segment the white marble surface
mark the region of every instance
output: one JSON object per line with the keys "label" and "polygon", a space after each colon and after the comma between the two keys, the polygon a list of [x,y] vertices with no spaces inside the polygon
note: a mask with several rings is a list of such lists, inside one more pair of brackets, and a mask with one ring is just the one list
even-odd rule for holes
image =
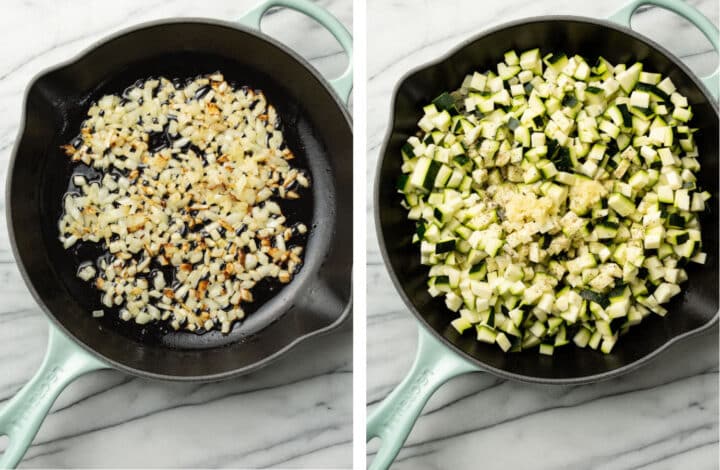
{"label": "white marble surface", "polygon": [[[93,373],[73,383],[59,399],[23,461],[21,467],[218,467],[349,468],[352,464],[352,334],[348,324],[343,330],[307,342],[282,360],[256,373],[223,383],[196,385],[147,382],[112,371]],[[148,20],[185,15],[233,20],[255,4],[256,0],[162,0],[83,1],[69,0],[3,1],[3,13],[0,17],[0,183],[0,204],[4,203],[6,165],[18,129],[23,91],[32,76],[46,67],[68,59],[109,33]],[[44,355],[48,323],[23,284],[10,251],[3,207],[0,227],[0,406],[31,377]],[[324,74],[336,75],[344,68],[346,60],[332,36],[312,21],[296,13],[282,11],[267,17],[262,26],[268,34],[289,43]],[[319,2],[351,28],[353,7],[350,0],[326,0]]]}
{"label": "white marble surface", "polygon": [[[392,468],[412,470],[439,469],[534,469],[718,469],[718,330],[673,348],[639,372],[605,383],[572,387],[544,387],[506,382],[485,374],[465,375],[443,386],[431,400]],[[601,2],[548,0],[424,1],[368,1],[368,181],[373,180],[378,152],[385,134],[393,88],[404,72],[438,57],[457,44],[492,25],[519,18],[547,14],[575,14],[604,18],[624,4],[625,0],[606,0]],[[394,291],[379,254],[372,215],[372,192],[368,191],[368,349],[367,396],[371,407],[388,394],[410,368],[416,341],[416,323]],[[683,58],[695,72],[705,75],[719,63],[707,40],[692,27],[668,13],[652,9],[638,14],[632,24]],[[718,25],[718,2],[714,0],[690,1]]]}

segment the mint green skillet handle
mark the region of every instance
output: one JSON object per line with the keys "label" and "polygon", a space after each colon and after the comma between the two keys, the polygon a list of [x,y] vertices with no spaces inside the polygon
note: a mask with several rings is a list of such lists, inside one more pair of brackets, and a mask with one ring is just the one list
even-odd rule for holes
{"label": "mint green skillet handle", "polygon": [[419,327],[418,348],[414,362],[408,375],[369,416],[367,424],[367,442],[376,437],[382,440],[376,456],[369,466],[369,470],[383,470],[389,468],[405,441],[428,400],[440,386],[455,376],[480,370],[450,350],[422,327]]}
{"label": "mint green skillet handle", "polygon": [[240,19],[240,23],[259,30],[262,18],[269,9],[275,7],[285,7],[302,13],[314,19],[329,31],[338,40],[348,57],[348,65],[344,72],[338,77],[328,81],[340,98],[346,103],[349,99],[353,78],[353,41],[351,35],[342,23],[327,11],[308,0],[266,0],[253,8]]}
{"label": "mint green skillet handle", "polygon": [[[641,5],[654,5],[671,11],[685,18],[698,28],[708,39],[714,47],[716,51],[720,51],[720,34],[716,26],[694,7],[681,0],[633,0],[607,19],[629,28],[632,15]],[[720,65],[716,70],[708,76],[700,78],[701,80],[716,100],[720,95]]]}
{"label": "mint green skillet handle", "polygon": [[35,376],[0,410],[0,435],[6,435],[8,439],[6,450],[0,456],[0,469],[13,468],[21,461],[55,400],[67,385],[81,375],[94,370],[108,367],[70,340],[51,325],[49,329],[48,348],[43,362]]}

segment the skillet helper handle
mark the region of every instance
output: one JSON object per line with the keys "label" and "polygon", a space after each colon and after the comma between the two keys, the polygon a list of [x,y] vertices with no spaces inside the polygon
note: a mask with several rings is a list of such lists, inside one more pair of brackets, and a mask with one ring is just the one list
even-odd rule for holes
{"label": "skillet helper handle", "polygon": [[353,40],[351,35],[342,23],[327,11],[308,0],[266,0],[253,8],[238,21],[242,24],[260,30],[262,18],[268,10],[274,7],[282,7],[291,9],[304,14],[317,21],[333,35],[341,45],[348,57],[348,64],[345,70],[339,77],[329,80],[330,84],[340,98],[346,103],[348,102],[353,82]]}
{"label": "skillet helper handle", "polygon": [[[634,13],[640,6],[647,5],[654,5],[671,11],[681,16],[689,21],[705,35],[717,52],[720,52],[720,34],[717,27],[706,17],[698,10],[689,4],[681,0],[633,0],[614,14],[609,17],[609,20],[629,28],[631,27],[631,19]],[[713,73],[705,77],[700,79],[716,100],[720,95],[720,64]]]}
{"label": "skillet helper handle", "polygon": [[8,439],[7,448],[0,456],[0,469],[15,468],[22,459],[56,399],[67,385],[81,375],[94,370],[108,367],[73,342],[51,325],[49,331],[48,348],[43,362],[35,376],[0,410],[0,436],[5,435]]}
{"label": "skillet helper handle", "polygon": [[451,351],[422,327],[419,327],[418,348],[414,362],[407,376],[370,415],[367,422],[367,441],[379,437],[381,441],[377,454],[369,466],[369,470],[383,470],[389,468],[405,441],[428,400],[439,387],[452,378],[462,374],[479,371],[479,369]]}

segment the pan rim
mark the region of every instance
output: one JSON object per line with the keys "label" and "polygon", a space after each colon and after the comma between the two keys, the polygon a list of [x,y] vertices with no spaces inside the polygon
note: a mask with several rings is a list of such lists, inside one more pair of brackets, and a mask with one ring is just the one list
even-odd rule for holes
{"label": "pan rim", "polygon": [[720,318],[720,308],[716,311],[714,316],[704,324],[672,338],[642,357],[620,367],[604,372],[583,376],[560,378],[531,376],[512,372],[488,365],[462,350],[435,330],[418,310],[406,294],[390,261],[389,253],[383,235],[379,209],[381,200],[380,195],[381,171],[390,140],[394,132],[396,120],[395,108],[399,92],[409,78],[421,71],[441,64],[471,44],[489,35],[508,28],[530,24],[567,21],[582,22],[615,30],[631,36],[666,56],[669,60],[692,80],[719,117],[718,104],[701,81],[682,61],[666,48],[647,37],[631,29],[606,20],[574,15],[540,15],[506,22],[492,26],[463,40],[444,54],[411,69],[402,75],[395,85],[391,97],[388,123],[376,164],[373,192],[375,230],[385,269],[391,279],[396,291],[421,327],[431,334],[451,352],[469,361],[481,371],[489,373],[501,378],[518,382],[551,385],[579,385],[600,382],[629,373],[655,359],[674,345],[701,334],[718,325]]}
{"label": "pan rim", "polygon": [[87,353],[99,359],[112,368],[132,376],[159,381],[186,382],[216,382],[248,374],[264,367],[300,344],[311,339],[328,333],[344,324],[351,313],[353,304],[352,273],[350,275],[350,291],[343,309],[333,322],[325,326],[297,336],[278,350],[247,366],[213,374],[193,375],[175,375],[152,372],[134,368],[109,358],[86,344],[60,322],[49,309],[31,281],[26,267],[19,256],[10,201],[12,176],[16,161],[20,142],[26,133],[27,125],[27,108],[30,91],[39,80],[52,73],[77,63],[98,48],[121,37],[154,27],[188,24],[216,26],[237,30],[255,36],[279,49],[306,69],[311,75],[324,89],[341,112],[352,135],[352,119],[347,107],[331,87],[327,79],[301,55],[286,45],[257,29],[230,21],[197,17],[180,17],[153,20],[126,27],[98,39],[68,59],[45,68],[34,75],[27,84],[23,93],[19,126],[7,166],[5,196],[6,206],[5,211],[9,240],[15,263],[25,284],[46,318],[67,337]]}

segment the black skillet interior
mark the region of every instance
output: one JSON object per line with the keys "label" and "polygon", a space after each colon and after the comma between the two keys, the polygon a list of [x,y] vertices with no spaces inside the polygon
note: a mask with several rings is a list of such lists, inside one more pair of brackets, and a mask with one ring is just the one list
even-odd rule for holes
{"label": "black skillet interior", "polygon": [[[413,72],[398,85],[393,111],[394,120],[381,159],[376,182],[376,214],[381,247],[396,286],[413,313],[452,348],[484,368],[506,377],[525,381],[548,382],[562,381],[581,382],[613,375],[637,365],[673,339],[709,325],[718,317],[718,113],[687,68],[679,61],[630,30],[622,29],[605,22],[568,17],[550,17],[522,21],[502,26],[468,42],[446,58]],[[418,248],[410,243],[414,225],[407,219],[394,186],[401,166],[400,147],[410,135],[415,134],[423,106],[442,92],[457,89],[465,75],[473,71],[492,69],[507,49],[526,50],[537,47],[543,52],[565,52],[569,55],[580,54],[592,61],[600,55],[614,63],[643,62],[646,70],[668,74],[681,92],[687,96],[694,113],[693,126],[700,129],[696,135],[702,166],[698,184],[714,196],[702,218],[703,250],[708,253],[707,265],[691,264],[688,269],[689,281],[683,286],[684,292],[670,303],[668,317],[651,316],[620,339],[611,355],[605,355],[588,349],[560,348],[552,357],[540,356],[536,350],[505,355],[495,346],[478,343],[470,334],[461,336],[448,324],[454,317],[439,299],[432,299],[426,291],[427,268],[419,264]]]}
{"label": "black skillet interior", "polygon": [[[341,104],[311,70],[275,42],[224,23],[188,21],[149,25],[118,36],[84,54],[80,59],[40,76],[28,89],[25,130],[17,147],[9,192],[10,226],[22,266],[38,300],[46,306],[48,313],[78,340],[119,367],[145,375],[174,378],[192,377],[219,378],[256,366],[301,337],[335,325],[349,305],[352,231],[352,135],[349,120]],[[227,335],[215,331],[202,334],[170,332],[158,325],[148,324],[143,327],[119,320],[114,312],[99,321],[88,314],[100,306],[98,294],[75,277],[77,262],[57,241],[62,195],[67,189],[72,167],[58,146],[70,142],[77,133],[90,103],[106,93],[120,93],[139,79],[161,76],[184,79],[220,70],[228,81],[262,90],[281,116],[287,143],[297,157],[294,164],[310,171],[312,186],[299,201],[280,201],[290,221],[304,221],[310,229],[302,268],[290,284],[282,288],[275,284],[258,285],[254,291],[256,302],[244,306],[250,314]]]}

